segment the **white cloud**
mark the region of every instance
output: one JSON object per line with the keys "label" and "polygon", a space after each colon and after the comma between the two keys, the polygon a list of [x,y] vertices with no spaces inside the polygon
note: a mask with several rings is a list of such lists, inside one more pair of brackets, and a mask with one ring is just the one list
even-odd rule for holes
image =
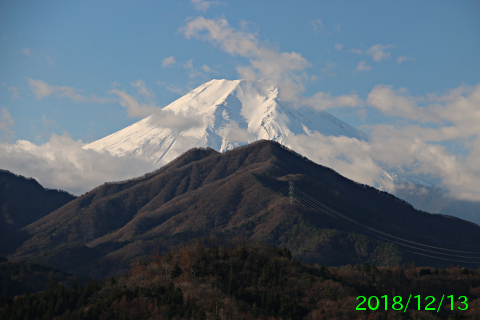
{"label": "white cloud", "polygon": [[138,88],[138,94],[139,94],[148,99],[153,99],[155,96],[154,92],[153,92],[147,88],[145,83],[144,81],[139,79],[139,80],[136,81],[131,83],[131,85],[137,88]]}
{"label": "white cloud", "polygon": [[49,66],[53,66],[54,65],[54,61],[51,57],[47,56],[45,58],[47,62],[47,63]]}
{"label": "white cloud", "polygon": [[230,141],[234,141],[240,143],[247,143],[256,139],[255,135],[251,133],[245,128],[240,128],[239,124],[237,122],[233,121],[226,124],[217,132],[221,137],[225,138]]}
{"label": "white cloud", "polygon": [[[401,88],[395,91],[392,86],[380,85],[375,86],[368,96],[367,103],[388,115],[399,116],[415,121],[428,122],[442,124],[441,130],[436,133],[447,139],[454,139],[460,137],[467,137],[473,134],[480,134],[480,113],[477,108],[480,104],[480,84],[474,87],[462,86],[440,96],[433,94],[428,95],[425,97],[415,97],[408,95],[407,89]],[[457,133],[452,136],[452,132]]]}
{"label": "white cloud", "polygon": [[[140,97],[135,97],[122,90],[114,89],[109,92],[118,96],[120,105],[126,109],[128,117],[133,118],[151,116],[149,122],[154,125],[164,128],[168,128],[176,130],[180,130],[197,127],[203,124],[202,119],[198,119],[193,115],[189,115],[181,113],[176,113],[172,111],[163,109],[155,103],[154,98],[155,96],[153,92],[149,90],[143,80],[138,80],[130,84],[138,89],[137,93]],[[173,91],[172,87],[167,85],[167,89]],[[138,98],[142,99],[145,102],[140,102]]]}
{"label": "white cloud", "polygon": [[217,72],[207,65],[204,64],[201,69],[206,73],[217,73]]}
{"label": "white cloud", "polygon": [[76,102],[88,102],[105,103],[109,101],[108,99],[104,98],[100,98],[93,96],[87,97],[77,92],[78,90],[74,88],[66,86],[53,86],[48,84],[41,80],[35,80],[30,78],[29,83],[31,87],[36,98],[40,100],[49,96],[54,95],[58,97],[66,97],[71,99]]}
{"label": "white cloud", "polygon": [[400,89],[397,93],[393,90],[392,86],[378,85],[371,91],[368,96],[367,103],[383,112],[384,114],[392,116],[402,116],[420,118],[423,111],[416,106],[413,98],[399,94],[400,93],[405,92],[405,89]]}
{"label": "white cloud", "polygon": [[172,84],[168,85],[165,88],[170,91],[174,93],[176,93],[180,95],[184,95],[188,92],[186,91],[185,91],[178,87]]}
{"label": "white cloud", "polygon": [[355,181],[374,186],[378,177],[382,174],[383,170],[369,154],[371,147],[368,142],[342,136],[326,136],[317,132],[306,135],[298,135],[286,137],[286,145],[313,161],[331,168],[345,176]]}
{"label": "white cloud", "polygon": [[374,128],[370,141],[362,141],[354,138],[329,136],[325,136],[317,132],[301,135],[291,135],[286,138],[285,144],[301,154],[316,162],[329,167],[343,175],[355,181],[373,186],[383,185],[383,190],[390,192],[395,192],[395,185],[385,178],[385,172],[398,172],[407,175],[423,175],[440,178],[442,187],[446,188],[451,196],[457,199],[476,201],[480,201],[480,165],[478,161],[480,154],[480,138],[474,139],[471,153],[463,158],[448,152],[445,147],[417,138],[408,127],[400,129],[390,126],[379,126]]}
{"label": "white cloud", "polygon": [[134,96],[122,90],[118,89],[114,89],[109,92],[111,94],[118,95],[118,101],[122,107],[126,109],[128,117],[132,118],[145,117],[162,110],[160,106],[156,105],[154,98],[155,98],[155,93],[149,89],[144,81],[140,79],[136,81],[129,84],[136,88],[137,88],[137,94],[138,95]]}
{"label": "white cloud", "polygon": [[[317,132],[309,132],[304,135],[291,135],[284,141],[288,146],[314,161],[332,168],[350,179],[374,186],[381,182],[385,191],[394,192],[395,186],[387,180],[384,171],[407,175],[422,175],[440,181],[440,186],[448,190],[450,196],[460,200],[480,201],[480,137],[480,113],[478,109],[480,102],[480,84],[473,87],[463,86],[441,95],[427,95],[423,97],[411,97],[405,88],[396,90],[389,86],[376,86],[369,95],[367,103],[388,115],[403,117],[402,121],[395,125],[370,125],[371,133],[368,142],[346,137],[325,136]],[[341,105],[336,98],[325,94],[316,94],[319,105],[318,109],[328,108],[332,105]],[[464,147],[465,153],[461,155],[448,150],[442,143],[449,141]],[[360,100],[354,96],[346,96],[343,105],[352,106]],[[428,122],[429,126],[423,126],[423,122]]]}
{"label": "white cloud", "polygon": [[335,45],[335,49],[338,51],[342,51],[343,49],[343,44],[339,43],[336,43]]}
{"label": "white cloud", "polygon": [[401,55],[396,59],[398,60],[396,60],[398,64],[404,63],[403,62],[408,60],[408,57],[404,56],[401,56]]}
{"label": "white cloud", "polygon": [[29,83],[32,88],[33,92],[38,100],[42,99],[51,95],[55,90],[54,86],[50,86],[44,82],[40,80],[29,79]]}
{"label": "white cloud", "polygon": [[9,112],[4,106],[1,110],[0,117],[0,131],[5,131],[10,132],[11,127],[14,125],[14,121]]}
{"label": "white cloud", "polygon": [[189,60],[183,64],[183,67],[186,69],[193,69],[193,60]]}
{"label": "white cloud", "polygon": [[210,42],[221,47],[225,51],[230,54],[249,58],[251,67],[241,66],[237,67],[240,77],[247,79],[256,79],[267,78],[273,80],[279,85],[281,97],[287,100],[296,98],[299,92],[304,90],[303,82],[305,75],[301,72],[311,64],[300,54],[295,52],[278,52],[277,50],[271,49],[260,43],[254,34],[249,33],[232,28],[225,19],[212,20],[201,17],[188,21],[185,27],[181,29],[187,39],[195,38]]}
{"label": "white cloud", "polygon": [[305,98],[302,102],[302,104],[310,107],[316,110],[323,110],[342,107],[354,107],[362,105],[362,100],[356,95],[345,95],[333,97],[328,93],[322,92],[318,92],[311,97]]}
{"label": "white cloud", "polygon": [[255,56],[260,54],[260,48],[258,47],[257,40],[254,35],[233,29],[229,25],[226,19],[211,20],[200,17],[199,18],[189,21],[185,27],[182,30],[187,39],[194,37],[200,39],[210,41],[221,46],[227,52],[231,54],[237,54],[243,56]]}
{"label": "white cloud", "polygon": [[[395,125],[371,125],[371,135],[368,142],[345,137],[324,136],[317,132],[288,137],[285,143],[314,161],[330,167],[353,180],[372,185],[382,180],[383,169],[406,174],[419,174],[441,178],[441,185],[449,190],[450,194],[458,199],[480,201],[480,122],[480,84],[476,86],[462,86],[442,94],[433,94],[417,97],[410,95],[406,89],[396,89],[391,86],[381,85],[374,87],[368,96],[367,104],[390,116],[401,117],[402,121]],[[82,143],[63,136],[54,136],[44,145],[35,145],[26,141],[18,141],[14,144],[0,144],[0,162],[5,168],[17,173],[35,177],[49,187],[65,189],[78,194],[104,181],[125,179],[127,174],[135,176],[150,170],[147,164],[131,158],[119,159],[81,149]],[[146,111],[157,111],[151,120],[157,125],[180,130],[202,125],[202,120],[192,115],[178,114],[158,108],[155,104],[140,103],[132,96],[117,90],[117,94],[131,114],[141,114]],[[318,110],[340,107],[353,107],[365,105],[357,95],[334,96],[320,92],[302,101]],[[248,141],[250,137],[247,131],[234,124],[226,134],[238,141]],[[154,97],[143,81],[139,80],[130,84],[138,89],[138,95],[146,99]],[[441,143],[449,141],[457,142],[467,150],[463,155],[453,154]],[[2,125],[7,128],[13,124],[9,112],[2,110]],[[395,186],[386,184],[383,188],[392,192]]]}
{"label": "white cloud", "polygon": [[360,61],[357,65],[355,69],[355,70],[360,71],[368,71],[372,69],[372,67],[366,64],[366,61]]}
{"label": "white cloud", "polygon": [[360,119],[365,120],[367,117],[367,110],[366,112],[365,108],[360,108],[362,109],[358,109],[357,108],[356,113]]}
{"label": "white cloud", "polygon": [[370,156],[379,163],[391,168],[396,168],[401,171],[411,174],[419,174],[436,177],[441,179],[441,185],[446,188],[453,197],[464,200],[479,201],[480,187],[480,165],[477,158],[480,154],[480,142],[478,138],[473,141],[477,145],[471,149],[470,154],[464,157],[452,154],[444,147],[435,143],[431,143],[421,135],[418,136],[414,133],[420,133],[426,128],[408,126],[400,128],[388,126],[378,126],[374,128],[372,136],[372,151]]}
{"label": "white cloud", "polygon": [[401,64],[406,61],[411,61],[415,62],[415,57],[413,56],[404,56],[400,55],[396,60],[398,64]]}
{"label": "white cloud", "polygon": [[[195,68],[193,64],[193,59],[189,60],[183,64],[183,68],[189,71],[188,74],[190,78],[199,77],[199,76],[205,78],[206,78],[206,73],[209,73],[207,72],[202,72]],[[204,67],[201,68],[202,70],[210,68],[207,66],[205,68],[205,64]]]}
{"label": "white cloud", "polygon": [[323,28],[323,21],[322,23],[321,19],[317,19],[313,21],[312,20],[311,24],[314,31],[317,31]]}
{"label": "white cloud", "polygon": [[322,73],[328,75],[328,76],[332,76],[334,77],[338,75],[336,73],[332,71],[336,66],[336,64],[330,61],[325,64],[325,65],[321,70]]}
{"label": "white cloud", "polygon": [[125,92],[120,90],[115,89],[110,91],[110,94],[114,94],[118,95],[120,105],[126,109],[128,117],[134,118],[139,117],[144,117],[149,115],[159,110],[159,108],[154,104],[141,103],[137,101],[134,97]]}
{"label": "white cloud", "polygon": [[358,49],[351,49],[351,52],[355,54],[359,55],[363,54],[363,52],[361,48],[356,48]]}
{"label": "white cloud", "polygon": [[16,86],[12,86],[8,89],[12,94],[11,100],[12,99],[18,99],[20,97],[18,88],[14,87]]}
{"label": "white cloud", "polygon": [[161,63],[163,68],[168,67],[166,66],[172,65],[176,63],[176,60],[174,56],[171,56],[164,58]]}
{"label": "white cloud", "polygon": [[377,62],[383,60],[389,59],[390,57],[390,53],[385,50],[389,49],[393,47],[393,45],[387,45],[377,44],[375,45],[374,45],[369,49],[365,52],[369,55],[372,56],[373,60]]}
{"label": "white cloud", "polygon": [[187,115],[180,113],[174,113],[173,111],[161,109],[152,114],[150,120],[149,118],[149,123],[156,126],[164,128],[168,128],[180,131],[192,128],[195,128],[203,125],[203,120],[198,118],[193,115]]}
{"label": "white cloud", "polygon": [[229,133],[229,140],[234,141],[241,143],[247,143],[252,140],[252,134],[248,134],[250,133],[245,129],[240,128],[235,122],[236,126],[231,126]]}
{"label": "white cloud", "polygon": [[[478,159],[480,152],[480,113],[478,109],[480,102],[480,85],[474,88],[462,87],[440,96],[411,97],[405,89],[395,89],[389,86],[375,86],[368,96],[367,103],[388,116],[403,117],[403,122],[391,127],[371,126],[372,132],[370,141],[361,141],[344,137],[325,137],[317,133],[307,135],[291,136],[287,139],[290,145],[314,160],[331,167],[349,177],[358,181],[370,184],[382,179],[382,168],[407,173],[432,175],[440,178],[444,187],[457,198],[480,201],[480,163]],[[187,38],[196,38],[210,42],[232,55],[237,55],[249,59],[250,66],[237,65],[237,71],[242,78],[254,80],[268,78],[279,84],[279,92],[285,94],[280,98],[295,100],[319,110],[340,107],[353,107],[365,105],[356,95],[345,95],[332,98],[328,93],[320,92],[308,98],[300,97],[304,82],[312,78],[304,71],[310,64],[300,53],[284,53],[261,44],[255,34],[232,28],[225,19],[212,20],[201,17],[187,22],[182,31]],[[376,62],[390,58],[392,45],[377,44],[365,51]],[[447,141],[458,141],[470,150],[466,156],[454,155],[439,143]],[[359,61],[356,71],[367,71],[373,69],[364,61]],[[355,49],[354,53],[363,54],[362,49]],[[384,186],[392,191],[394,185]],[[414,124],[419,121],[422,125]],[[317,146],[312,150],[311,145]],[[426,121],[429,125],[423,126]]]}
{"label": "white cloud", "polygon": [[[405,118],[399,125],[380,125],[372,126],[372,158],[388,166],[411,172],[432,175],[440,178],[444,187],[449,190],[450,194],[459,199],[480,201],[480,162],[478,161],[480,153],[480,113],[478,109],[480,102],[480,84],[474,87],[462,86],[443,95],[428,95],[424,97],[414,97],[409,95],[405,89],[394,90],[391,86],[376,86],[371,92],[368,97],[367,103],[385,114]],[[455,154],[439,143],[451,142],[466,149],[466,155]],[[428,127],[422,124],[429,123]]]}
{"label": "white cloud", "polygon": [[58,127],[58,124],[53,119],[49,118],[44,114],[42,114],[42,120],[41,122],[44,127]]}
{"label": "white cloud", "polygon": [[218,5],[223,4],[223,3],[219,1],[215,1],[197,0],[191,0],[191,2],[194,6],[195,10],[200,11],[206,12],[212,5]]}
{"label": "white cloud", "polygon": [[91,150],[85,150],[81,147],[85,145],[80,141],[75,141],[67,135],[52,135],[49,141],[41,145],[37,145],[25,140],[19,140],[13,144],[0,144],[0,163],[2,163],[2,169],[6,169],[18,174],[35,178],[45,187],[66,190],[74,194],[79,195],[105,182],[124,180],[142,175],[155,169],[151,162],[135,157],[128,156],[119,158],[111,156],[107,153],[101,153]]}

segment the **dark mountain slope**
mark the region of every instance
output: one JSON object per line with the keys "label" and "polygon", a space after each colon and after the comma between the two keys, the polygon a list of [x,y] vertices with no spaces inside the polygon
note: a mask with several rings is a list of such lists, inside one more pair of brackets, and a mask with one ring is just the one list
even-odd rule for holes
{"label": "dark mountain slope", "polygon": [[5,170],[0,170],[0,239],[9,234],[41,218],[74,199],[74,196],[64,191],[44,189],[36,180],[17,175]]}
{"label": "dark mountain slope", "polygon": [[74,277],[58,270],[57,268],[37,264],[30,262],[12,262],[0,258],[0,288],[2,288],[2,296],[11,297],[28,292],[32,293],[44,290],[49,279],[53,277],[63,284],[70,284]]}
{"label": "dark mountain slope", "polygon": [[[298,257],[306,261],[334,265],[366,262],[381,264],[393,264],[415,260],[418,264],[449,265],[455,262],[452,255],[430,253],[433,246],[453,250],[480,251],[480,226],[459,219],[417,211],[409,204],[391,195],[346,179],[330,169],[316,164],[273,141],[260,141],[222,154],[209,149],[192,149],[165,167],[141,178],[118,183],[108,183],[95,189],[38,221],[26,227],[16,234],[24,243],[12,254],[11,259],[34,259],[77,274],[101,276],[128,269],[129,261],[136,256],[149,253],[155,248],[162,250],[191,238],[213,234],[223,237],[244,236],[251,239],[288,247]],[[305,194],[344,215],[346,218],[333,217],[318,211]],[[285,190],[289,181],[294,182],[298,194],[293,205],[289,203]],[[394,238],[388,238],[385,234],[407,239],[415,243],[404,242]],[[438,257],[434,259],[421,255],[412,255],[411,251]],[[431,247],[418,247],[417,242]],[[347,219],[358,221],[363,225],[353,223]],[[469,256],[465,261],[476,261]],[[374,232],[372,228],[384,233]]]}

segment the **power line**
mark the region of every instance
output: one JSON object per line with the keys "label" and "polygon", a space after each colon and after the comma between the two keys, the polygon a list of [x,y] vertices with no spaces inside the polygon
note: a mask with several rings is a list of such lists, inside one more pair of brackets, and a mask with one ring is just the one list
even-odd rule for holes
{"label": "power line", "polygon": [[248,205],[237,211],[235,216],[230,219],[230,215],[224,215],[218,220],[211,221],[206,227],[212,229],[218,228],[223,225],[230,223],[235,223],[240,220],[245,220],[256,214],[266,207],[270,203],[277,201],[284,198],[289,187],[285,187],[280,190],[252,204]]}
{"label": "power line", "polygon": [[297,188],[297,192],[302,194],[311,199],[320,206],[333,213],[334,214],[339,216],[347,220],[360,226],[368,229],[372,231],[383,235],[389,237],[402,241],[418,245],[435,249],[454,252],[480,255],[480,253],[478,252],[465,251],[449,249],[428,245],[398,237],[366,225],[355,220],[342,214],[335,210],[325,205],[316,199],[302,191]]}
{"label": "power line", "polygon": [[[442,255],[472,259],[477,259],[480,257],[470,257],[462,255],[455,255],[451,253],[439,252],[417,247],[415,246],[421,246],[434,249],[448,251],[458,253],[463,253],[476,255],[480,255],[480,253],[467,251],[455,250],[432,246],[409,240],[386,233],[352,219],[325,205],[296,187],[296,197],[304,204],[318,212],[325,214],[336,219],[340,218],[348,221],[360,227],[365,228],[375,234],[383,240],[414,249],[423,251],[438,255]],[[418,253],[418,254],[445,260],[469,263],[480,263],[476,261],[465,261],[432,256],[424,254]],[[399,240],[397,241],[384,237],[390,237]],[[398,241],[403,241],[414,245],[410,245]],[[415,253],[415,252],[408,251],[408,252]]]}
{"label": "power line", "polygon": [[294,192],[294,182],[289,182],[289,194],[290,204],[293,204]]}

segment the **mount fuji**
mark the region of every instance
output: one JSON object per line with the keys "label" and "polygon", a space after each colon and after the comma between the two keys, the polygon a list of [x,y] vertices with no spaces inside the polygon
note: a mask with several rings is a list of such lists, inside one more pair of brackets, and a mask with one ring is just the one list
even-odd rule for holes
{"label": "mount fuji", "polygon": [[[208,147],[221,152],[262,139],[273,140],[288,146],[288,137],[318,132],[326,136],[344,136],[365,141],[370,140],[369,136],[328,113],[324,111],[319,112],[304,108],[300,109],[296,108],[290,103],[280,100],[279,90],[275,83],[269,80],[252,81],[242,80],[211,80],[195,89],[153,114],[115,133],[86,145],[82,148],[105,152],[120,157],[130,155],[146,158],[160,167],[168,163],[190,149],[197,147]],[[383,170],[374,179],[374,187],[381,190],[394,191],[397,196],[411,202],[415,207],[431,212],[441,212],[479,223],[480,218],[476,216],[472,217],[471,203],[460,203],[442,195],[442,190],[432,183],[419,176],[407,176]],[[480,208],[480,202],[473,204],[474,208]],[[427,189],[428,195],[423,195]]]}
{"label": "mount fuji", "polygon": [[[209,147],[217,151],[222,152],[262,139],[273,140],[289,147],[287,137],[297,135],[309,135],[313,132],[318,132],[326,136],[343,136],[368,142],[369,136],[328,113],[324,111],[315,111],[305,108],[297,109],[291,103],[280,100],[278,86],[270,80],[251,81],[243,80],[211,80],[149,116],[115,133],[86,145],[82,148],[105,152],[120,157],[130,155],[146,158],[158,166],[163,166],[190,149],[198,147]],[[382,170],[378,176],[373,178],[375,187],[381,190],[391,190],[394,184],[405,183],[429,187],[434,186],[427,181]]]}
{"label": "mount fuji", "polygon": [[268,80],[253,81],[239,80],[211,80],[197,88],[155,113],[113,134],[84,146],[85,149],[92,149],[100,152],[106,151],[115,156],[132,155],[146,157],[156,164],[164,165],[193,147],[209,147],[221,152],[262,139],[272,140],[285,144],[285,138],[291,135],[304,134],[315,131],[328,135],[353,137],[362,140],[369,140],[367,135],[326,112],[314,112],[306,109],[300,112],[279,98],[277,85]]}

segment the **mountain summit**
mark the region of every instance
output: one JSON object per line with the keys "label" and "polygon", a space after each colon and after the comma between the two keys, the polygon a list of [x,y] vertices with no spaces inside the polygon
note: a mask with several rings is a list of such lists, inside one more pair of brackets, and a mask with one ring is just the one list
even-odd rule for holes
{"label": "mountain summit", "polygon": [[191,149],[160,169],[141,177],[123,182],[105,183],[12,234],[0,243],[0,255],[6,255],[13,261],[32,259],[76,275],[101,277],[114,275],[129,269],[132,258],[151,253],[156,247],[160,252],[194,238],[215,236],[221,239],[233,239],[238,237],[288,248],[294,256],[307,262],[329,265],[341,265],[367,262],[379,265],[394,265],[414,261],[419,265],[445,267],[452,263],[477,268],[480,254],[480,226],[456,218],[417,211],[410,205],[389,194],[349,180],[330,169],[314,163],[274,141],[261,140],[221,153],[209,148]]}
{"label": "mountain summit", "polygon": [[107,152],[117,156],[134,155],[147,157],[157,164],[164,165],[192,147],[209,147],[221,152],[262,139],[272,140],[285,144],[285,138],[292,134],[303,134],[314,131],[329,135],[354,137],[365,141],[368,136],[326,112],[299,111],[290,104],[280,99],[278,87],[269,80],[252,81],[240,80],[210,80],[157,112],[113,134],[84,146],[84,148]]}

